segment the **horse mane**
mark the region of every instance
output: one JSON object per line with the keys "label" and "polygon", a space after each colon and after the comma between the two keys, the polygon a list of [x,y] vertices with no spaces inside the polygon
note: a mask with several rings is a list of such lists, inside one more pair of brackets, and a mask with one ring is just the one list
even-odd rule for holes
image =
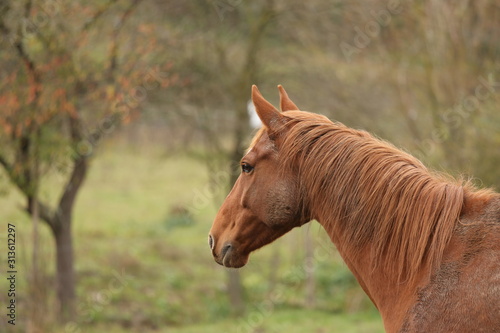
{"label": "horse mane", "polygon": [[282,169],[291,168],[297,174],[303,193],[306,206],[310,208],[314,218],[319,218],[329,234],[339,239],[337,247],[345,249],[348,254],[356,257],[368,245],[372,246],[371,259],[372,269],[381,268],[387,272],[387,276],[396,275],[398,282],[411,282],[422,265],[428,264],[433,267],[441,262],[444,250],[451,237],[464,205],[464,196],[470,185],[463,182],[430,172],[418,159],[363,131],[351,129],[339,123],[332,122],[324,116],[300,111],[289,111],[283,113],[286,130],[279,142],[279,158]]}

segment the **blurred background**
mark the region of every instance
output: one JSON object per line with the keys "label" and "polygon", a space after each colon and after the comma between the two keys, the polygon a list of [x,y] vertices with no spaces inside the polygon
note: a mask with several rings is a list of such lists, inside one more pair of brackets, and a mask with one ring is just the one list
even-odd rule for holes
{"label": "blurred background", "polygon": [[[207,234],[217,210],[238,175],[238,162],[255,129],[250,126],[247,109],[251,84],[257,84],[265,97],[278,106],[277,84],[282,84],[299,108],[319,113],[352,127],[365,129],[413,154],[438,171],[470,178],[479,186],[500,188],[500,5],[496,0],[422,1],[372,0],[341,1],[145,0],[5,0],[0,2],[0,271],[1,332],[363,332],[384,332],[379,316],[316,221],[312,222],[253,254],[248,265],[240,270],[228,270],[214,263],[207,244]],[[12,298],[8,293],[7,240],[9,223],[15,227],[16,309],[15,326],[8,323],[7,306]]]}

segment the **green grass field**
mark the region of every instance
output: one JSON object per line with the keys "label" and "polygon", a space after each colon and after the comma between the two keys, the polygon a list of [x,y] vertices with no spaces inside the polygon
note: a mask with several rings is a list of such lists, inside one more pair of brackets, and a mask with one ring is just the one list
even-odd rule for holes
{"label": "green grass field", "polygon": [[[45,332],[172,332],[176,333],[201,332],[384,332],[379,316],[348,271],[319,225],[314,223],[297,230],[253,254],[248,265],[241,270],[246,293],[246,313],[235,318],[226,294],[226,271],[213,261],[207,243],[207,234],[217,209],[217,195],[207,184],[207,169],[201,161],[185,156],[170,156],[158,148],[142,152],[116,145],[103,148],[92,164],[88,179],[78,198],[74,219],[74,237],[78,290],[78,319],[68,327],[57,327],[51,310],[54,306],[53,241],[46,227],[42,228],[42,249],[39,254],[47,279],[48,302],[40,305],[46,319]],[[19,270],[18,293],[18,324],[12,332],[24,332],[27,324],[26,311],[30,293],[28,280],[31,254],[31,220],[18,208],[22,203],[20,195],[12,187],[0,198],[1,236],[5,235],[7,223],[16,224],[18,241],[17,252]],[[305,273],[303,264],[304,252],[302,245],[307,234],[312,236],[316,246],[314,266],[315,286],[315,307],[303,309]],[[47,176],[41,196],[49,201],[56,199],[55,185],[63,180],[55,174]],[[0,301],[3,307],[7,283],[3,277],[0,283]],[[4,176],[0,184],[4,190],[7,184]],[[0,255],[4,263],[5,250]],[[0,328],[6,327],[2,321]]]}

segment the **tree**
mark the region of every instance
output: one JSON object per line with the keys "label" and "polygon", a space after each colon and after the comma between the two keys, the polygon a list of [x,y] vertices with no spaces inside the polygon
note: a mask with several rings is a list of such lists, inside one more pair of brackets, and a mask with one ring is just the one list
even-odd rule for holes
{"label": "tree", "polygon": [[[139,109],[140,103],[148,89],[168,86],[172,82],[161,72],[169,66],[161,63],[154,64],[156,53],[152,51],[156,44],[155,27],[150,23],[135,22],[134,26],[128,28],[129,20],[142,0],[134,0],[124,3],[112,0],[100,5],[70,2],[26,0],[22,5],[13,1],[1,2],[0,7],[0,28],[2,47],[0,58],[4,71],[0,77],[0,103],[3,107],[0,116],[0,164],[10,179],[26,200],[25,210],[36,221],[38,217],[49,227],[55,239],[57,294],[60,318],[64,321],[71,319],[75,313],[75,278],[72,233],[72,216],[77,196],[86,178],[94,151],[102,137],[124,122],[130,121]],[[43,185],[43,174],[56,171],[66,178],[55,203],[40,197],[40,189]],[[122,36],[123,29],[138,31],[134,38],[125,40]]]}
{"label": "tree", "polygon": [[[247,109],[247,104],[251,85],[259,81],[262,70],[261,66],[262,58],[261,54],[269,26],[277,15],[273,1],[261,1],[253,3],[246,3],[242,1],[232,2],[202,2],[178,5],[183,7],[183,17],[189,16],[192,22],[198,23],[196,27],[186,27],[186,31],[192,36],[184,45],[185,49],[178,48],[182,62],[179,66],[180,74],[186,68],[195,69],[186,74],[190,81],[183,89],[184,93],[189,92],[190,101],[177,98],[178,107],[182,118],[195,126],[196,132],[201,134],[206,150],[203,159],[211,174],[217,176],[211,180],[213,191],[225,195],[231,189],[239,174],[238,163],[247,146],[247,140],[251,131]],[[244,295],[245,291],[241,280],[240,271],[229,269],[227,273],[227,289],[230,302],[235,314],[242,314],[245,308]],[[224,184],[218,176],[222,171],[226,176]],[[220,117],[220,110],[225,110],[224,118]],[[217,130],[224,126],[224,135]],[[239,55],[238,59],[233,58],[235,51]],[[216,196],[218,206],[221,196]],[[190,107],[195,104],[195,111]]]}
{"label": "tree", "polygon": [[[413,140],[412,146],[417,154],[428,162],[435,163],[439,160],[439,164],[456,173],[469,172],[480,177],[489,186],[497,184],[498,176],[495,167],[500,159],[500,154],[495,149],[480,154],[482,147],[497,146],[499,135],[497,104],[500,100],[497,93],[498,63],[498,41],[493,37],[499,28],[498,17],[499,11],[494,1],[486,0],[477,2],[461,1],[459,5],[445,2],[428,1],[413,5],[412,12],[408,8],[388,26],[386,35],[381,37],[385,52],[400,69],[392,74],[396,77],[392,84],[397,90],[401,102],[400,110],[404,115]],[[410,48],[422,52],[407,52]],[[419,87],[417,92],[413,87]]]}

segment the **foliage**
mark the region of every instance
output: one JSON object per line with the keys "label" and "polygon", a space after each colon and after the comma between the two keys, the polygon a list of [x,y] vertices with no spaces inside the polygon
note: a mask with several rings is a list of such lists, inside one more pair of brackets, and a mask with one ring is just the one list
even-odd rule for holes
{"label": "foliage", "polygon": [[[65,161],[76,154],[89,155],[99,143],[102,136],[111,133],[122,121],[127,123],[136,117],[138,110],[150,89],[166,88],[174,82],[176,78],[166,75],[170,64],[156,58],[163,50],[157,43],[157,28],[153,22],[145,23],[129,18],[141,1],[133,1],[128,4],[119,4],[115,1],[87,3],[55,1],[48,3],[41,1],[27,1],[24,6],[7,2],[2,5],[2,51],[0,55],[4,68],[0,82],[0,100],[4,106],[0,119],[0,139],[5,145],[1,155],[11,157],[6,144],[12,147],[24,133],[40,129],[38,141],[42,163],[61,167],[70,165]],[[69,136],[69,123],[67,119],[78,119],[82,124],[82,141],[72,142]]]}

